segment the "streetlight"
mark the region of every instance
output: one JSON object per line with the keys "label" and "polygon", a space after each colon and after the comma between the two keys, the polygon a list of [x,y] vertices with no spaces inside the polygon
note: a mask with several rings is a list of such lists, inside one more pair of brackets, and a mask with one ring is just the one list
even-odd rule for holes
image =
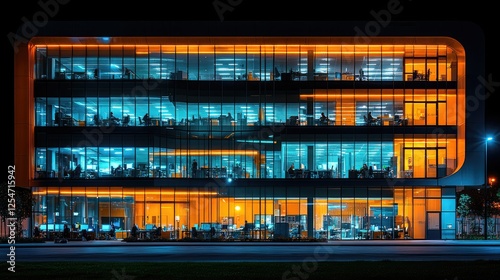
{"label": "streetlight", "polygon": [[485,197],[484,210],[485,219],[484,224],[485,222],[484,229],[484,239],[487,240],[488,238],[488,232],[487,234],[488,229],[487,220],[488,220],[487,209],[488,195],[487,197],[488,185],[489,182],[488,177],[488,164],[487,157],[488,141],[492,140],[494,138],[490,137],[487,137],[485,141],[485,184],[484,182],[485,187],[484,194]]}

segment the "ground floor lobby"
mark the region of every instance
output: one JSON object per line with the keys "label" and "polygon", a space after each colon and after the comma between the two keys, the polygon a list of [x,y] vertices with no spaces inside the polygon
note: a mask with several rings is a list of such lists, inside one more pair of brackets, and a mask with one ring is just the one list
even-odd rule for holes
{"label": "ground floor lobby", "polygon": [[[117,238],[125,238],[134,233],[139,238],[161,237],[166,239],[199,238],[239,239],[316,238],[331,240],[402,239],[456,239],[456,229],[455,196],[452,190],[438,187],[351,187],[307,188],[266,186],[246,188],[233,188],[214,184],[210,186],[176,187],[41,187],[33,188],[36,204],[25,233],[29,235],[36,226],[45,237],[62,232],[65,226],[70,228],[71,235],[79,235],[83,229],[98,239],[107,238],[107,234],[113,226]],[[131,232],[135,225],[138,231]]]}

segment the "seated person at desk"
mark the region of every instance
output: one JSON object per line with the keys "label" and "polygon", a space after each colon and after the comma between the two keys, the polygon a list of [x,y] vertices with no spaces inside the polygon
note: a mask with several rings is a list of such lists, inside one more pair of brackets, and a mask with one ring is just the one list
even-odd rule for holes
{"label": "seated person at desk", "polygon": [[325,112],[322,112],[320,118],[319,117],[320,124],[328,124],[329,120],[327,116],[323,113]]}
{"label": "seated person at desk", "polygon": [[96,126],[98,126],[102,124],[101,120],[100,119],[98,114],[95,114],[93,118],[93,121]]}
{"label": "seated person at desk", "polygon": [[126,127],[126,125],[127,127],[130,121],[130,116],[128,115],[124,117],[122,121],[122,126]]}
{"label": "seated person at desk", "polygon": [[113,223],[111,223],[111,227],[109,232],[109,236],[111,240],[112,239],[116,240],[115,231],[116,231],[115,227]]}
{"label": "seated person at desk", "polygon": [[136,238],[138,237],[138,233],[139,229],[137,225],[138,224],[134,224],[134,225],[131,230],[130,232],[132,237]]}
{"label": "seated person at desk", "polygon": [[60,112],[56,112],[55,115],[55,124],[60,125],[58,126],[62,126],[62,122],[63,114],[61,110],[58,111]]}
{"label": "seated person at desk", "polygon": [[402,125],[402,120],[399,115],[394,115],[394,120],[393,124],[397,126]]}
{"label": "seated person at desk", "polygon": [[295,178],[295,171],[294,164],[292,163],[288,170],[289,177],[291,178]]}
{"label": "seated person at desk", "polygon": [[114,170],[112,166],[112,172],[113,176],[117,176],[119,177],[123,176],[123,167],[122,169],[121,165],[117,165],[119,166],[115,169]]}
{"label": "seated person at desk", "polygon": [[366,163],[365,162],[360,170],[359,177],[360,178],[368,178],[369,176],[368,171],[369,173],[369,171],[368,167]]}
{"label": "seated person at desk", "polygon": [[78,164],[75,168],[73,172],[73,178],[80,178],[82,169],[80,164]]}
{"label": "seated person at desk", "polygon": [[231,114],[231,113],[228,112],[227,116],[225,115],[221,115],[218,117],[219,123],[219,125],[231,125],[231,121],[235,120],[234,119]]}
{"label": "seated person at desk", "polygon": [[75,125],[75,120],[68,114],[63,114],[63,113],[60,109],[58,113],[57,111],[55,114],[55,124],[57,124],[59,126],[71,126]]}
{"label": "seated person at desk", "polygon": [[151,119],[149,115],[149,113],[146,113],[143,118],[144,123],[147,127],[148,126],[151,124]]}
{"label": "seated person at desk", "polygon": [[367,121],[367,125],[371,125],[376,123],[378,121],[372,116],[371,112],[368,112]]}
{"label": "seated person at desk", "polygon": [[118,125],[120,121],[120,119],[114,116],[112,111],[111,113],[110,111],[109,118],[109,125]]}
{"label": "seated person at desk", "polygon": [[300,165],[300,170],[299,168],[296,172],[296,177],[303,178],[304,178],[305,172],[306,169],[304,164],[302,162]]}

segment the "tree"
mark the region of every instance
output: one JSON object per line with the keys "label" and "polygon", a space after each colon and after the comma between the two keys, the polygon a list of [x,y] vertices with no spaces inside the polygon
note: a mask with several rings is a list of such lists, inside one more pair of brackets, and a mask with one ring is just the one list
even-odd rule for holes
{"label": "tree", "polygon": [[[486,214],[488,218],[500,215],[500,194],[498,186],[493,185],[493,186],[486,188],[467,188],[458,193],[457,200],[457,215],[463,218],[469,218],[466,220],[462,219],[462,230],[468,221],[467,234],[471,229],[474,234],[480,234],[483,223],[488,227],[484,228],[487,229],[493,234],[495,232],[491,232],[494,228],[494,219],[488,219],[488,221],[484,221]],[[461,201],[463,195],[467,195],[470,199]],[[468,206],[468,212],[462,212],[466,210],[465,206]],[[467,232],[462,231],[463,234]]]}
{"label": "tree", "polygon": [[471,203],[471,197],[468,195],[463,193],[463,194],[460,195],[458,203],[457,212],[460,218],[461,216],[462,220],[462,236],[464,233],[465,229],[465,225],[464,221],[467,216],[471,213],[471,211],[469,207]]}
{"label": "tree", "polygon": [[[17,187],[9,187],[7,182],[2,182],[0,189],[0,201],[3,201],[0,204],[0,215],[2,222],[8,225],[11,220],[6,220],[9,218],[14,218],[16,225],[16,237],[22,237],[22,224],[24,220],[31,217],[32,213],[33,206],[35,202],[32,194],[30,189],[16,186]],[[14,202],[15,201],[14,205],[10,202]]]}

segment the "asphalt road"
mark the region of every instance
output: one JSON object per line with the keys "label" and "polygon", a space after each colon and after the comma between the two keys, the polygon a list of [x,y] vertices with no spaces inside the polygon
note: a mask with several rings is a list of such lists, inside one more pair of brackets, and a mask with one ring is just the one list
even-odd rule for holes
{"label": "asphalt road", "polygon": [[[314,243],[236,242],[200,243],[169,242],[153,243],[126,243],[119,241],[72,241],[64,244],[49,242],[42,244],[15,244],[15,250],[16,261],[81,261],[94,262],[98,261],[129,262],[273,262],[328,261],[378,261],[382,260],[401,261],[463,261],[486,260],[500,260],[500,241],[453,241],[381,240],[379,241],[337,241],[325,243]],[[0,254],[9,254],[10,249],[8,244],[0,244]]]}

